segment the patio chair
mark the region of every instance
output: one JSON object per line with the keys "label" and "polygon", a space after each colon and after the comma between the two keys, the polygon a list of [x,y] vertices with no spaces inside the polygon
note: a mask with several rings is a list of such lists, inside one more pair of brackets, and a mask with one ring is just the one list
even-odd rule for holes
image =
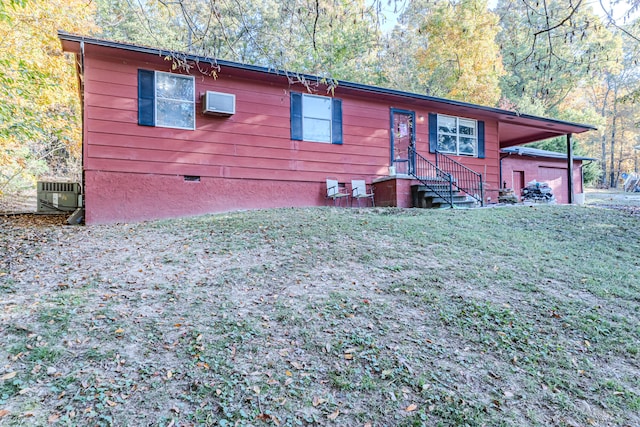
{"label": "patio chair", "polygon": [[345,187],[340,185],[337,179],[327,178],[326,181],[327,190],[326,199],[332,199],[334,203],[334,206],[338,205],[343,198],[345,201],[345,207],[347,204],[349,195]]}
{"label": "patio chair", "polygon": [[354,199],[356,199],[360,208],[360,199],[370,199],[371,201],[372,207],[375,207],[373,188],[370,192],[367,192],[367,186],[364,180],[351,180],[352,190],[352,204]]}

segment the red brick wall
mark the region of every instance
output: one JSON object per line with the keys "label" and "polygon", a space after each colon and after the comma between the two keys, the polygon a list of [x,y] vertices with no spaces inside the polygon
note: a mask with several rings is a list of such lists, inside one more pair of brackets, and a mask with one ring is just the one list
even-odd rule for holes
{"label": "red brick wall", "polygon": [[376,206],[385,207],[413,207],[411,191],[411,185],[416,184],[417,181],[407,178],[390,178],[375,182],[373,185],[374,191],[374,195]]}

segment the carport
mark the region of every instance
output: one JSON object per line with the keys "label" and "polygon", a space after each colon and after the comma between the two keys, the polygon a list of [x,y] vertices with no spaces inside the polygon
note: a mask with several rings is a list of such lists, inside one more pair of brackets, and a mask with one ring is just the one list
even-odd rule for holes
{"label": "carport", "polygon": [[[503,187],[512,188],[516,196],[520,198],[522,188],[530,181],[547,182],[552,189],[557,202],[563,204],[580,203],[584,202],[583,162],[597,160],[593,158],[573,155],[570,166],[567,154],[520,146],[501,148],[500,165],[501,180]],[[568,176],[574,178],[569,182]]]}

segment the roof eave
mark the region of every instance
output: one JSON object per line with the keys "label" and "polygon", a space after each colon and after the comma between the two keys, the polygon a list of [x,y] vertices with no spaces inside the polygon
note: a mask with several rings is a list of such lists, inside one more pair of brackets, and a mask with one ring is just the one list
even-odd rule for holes
{"label": "roof eave", "polygon": [[[58,37],[62,42],[66,41],[80,43],[89,43],[101,46],[160,56],[166,56],[178,54],[182,59],[250,71],[280,76],[295,75],[305,80],[321,83],[328,80],[323,77],[301,73],[296,73],[278,69],[240,63],[168,50],[100,39],[74,34],[59,30]],[[481,112],[540,122],[572,128],[578,133],[598,129],[592,125],[575,123],[549,118],[517,113],[512,111],[447,99],[392,89],[340,80],[334,80],[338,87],[348,88],[353,90],[389,96],[395,96],[465,108],[470,108]]]}

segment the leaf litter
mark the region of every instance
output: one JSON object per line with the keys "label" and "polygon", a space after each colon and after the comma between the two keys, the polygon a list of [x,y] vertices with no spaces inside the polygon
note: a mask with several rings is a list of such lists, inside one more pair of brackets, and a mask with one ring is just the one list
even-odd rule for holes
{"label": "leaf litter", "polygon": [[[0,425],[84,424],[99,425],[326,425],[640,425],[638,311],[640,274],[637,256],[623,248],[639,239],[638,217],[596,208],[538,207],[465,211],[424,211],[393,209],[287,209],[216,215],[181,220],[85,227],[63,227],[59,217],[19,216],[1,217],[0,311]],[[563,229],[563,239],[556,239],[556,229]]]}

